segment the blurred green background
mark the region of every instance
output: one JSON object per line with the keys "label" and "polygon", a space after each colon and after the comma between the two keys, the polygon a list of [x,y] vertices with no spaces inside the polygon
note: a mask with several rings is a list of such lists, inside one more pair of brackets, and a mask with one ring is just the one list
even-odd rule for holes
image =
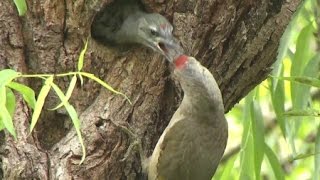
{"label": "blurred green background", "polygon": [[263,82],[253,90],[238,104],[227,114],[227,118],[229,126],[229,136],[227,148],[223,159],[213,179],[242,179],[246,180],[257,179],[265,179],[320,180],[320,114],[319,107],[320,93],[319,66],[320,56],[319,52],[320,48],[320,43],[319,39],[320,35],[319,27],[320,21],[320,0],[305,0],[295,14],[282,37],[278,51],[277,61],[272,67],[273,70],[268,79]]}

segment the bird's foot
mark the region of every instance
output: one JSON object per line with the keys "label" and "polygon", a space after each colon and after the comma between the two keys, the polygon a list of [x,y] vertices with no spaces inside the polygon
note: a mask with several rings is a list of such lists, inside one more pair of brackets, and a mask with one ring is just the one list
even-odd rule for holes
{"label": "bird's foot", "polygon": [[130,144],[124,156],[120,161],[126,161],[129,156],[133,153],[138,151],[139,155],[140,155],[141,163],[142,163],[145,161],[146,157],[143,151],[141,139],[132,129],[129,125],[127,126],[121,125],[111,120],[109,121],[122,131],[129,136]]}

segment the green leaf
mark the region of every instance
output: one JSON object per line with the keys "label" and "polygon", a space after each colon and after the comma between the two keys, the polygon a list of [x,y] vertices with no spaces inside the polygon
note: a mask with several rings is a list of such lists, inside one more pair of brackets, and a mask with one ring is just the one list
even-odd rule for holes
{"label": "green leaf", "polygon": [[320,53],[317,54],[310,60],[306,66],[305,70],[304,68],[303,76],[312,77],[317,77],[317,76],[319,72],[320,55]]}
{"label": "green leaf", "polygon": [[81,87],[83,87],[84,82],[83,78],[81,74],[78,74],[80,82]]}
{"label": "green leaf", "polygon": [[3,124],[5,127],[14,138],[16,139],[17,137],[14,126],[12,118],[10,115],[10,114],[6,108],[0,106],[0,107],[2,110],[0,113],[0,119],[1,119]]}
{"label": "green leaf", "polygon": [[58,105],[54,108],[50,109],[51,110],[55,110],[61,107],[65,104],[65,102],[69,101],[69,100],[71,96],[77,81],[77,77],[78,76],[74,75],[71,80],[71,83],[70,81],[69,87],[66,94],[64,101],[63,101]]}
{"label": "green leaf", "polygon": [[254,163],[256,179],[260,179],[260,177],[261,167],[264,155],[264,146],[265,142],[264,137],[264,127],[262,114],[260,106],[258,96],[259,98],[259,87],[256,88],[256,97],[251,103],[251,109],[250,107],[251,115],[253,140],[254,154]]}
{"label": "green leaf", "polygon": [[254,92],[252,91],[246,96],[245,100],[244,115],[242,123],[243,127],[243,132],[241,144],[240,159],[240,175],[239,179],[241,180],[256,179],[255,175],[254,158],[253,154],[254,154],[252,127],[251,114],[251,104],[253,100],[253,98]]}
{"label": "green leaf", "polygon": [[[292,42],[292,36],[294,28],[295,23],[297,18],[296,19],[296,14],[289,23],[287,27],[280,40],[280,44],[279,45],[277,59],[273,66],[272,75],[277,76],[281,76],[279,75],[283,74],[283,62],[282,64],[283,59],[287,56],[288,52],[289,50],[290,52],[289,46]],[[273,87],[272,91],[275,92],[277,87],[278,87],[278,79],[272,79],[272,87]]]}
{"label": "green leaf", "polygon": [[302,75],[304,69],[308,61],[313,55],[313,50],[311,47],[311,43],[314,39],[313,32],[314,34],[314,28],[312,22],[309,23],[309,24],[302,29],[299,35],[296,46],[296,50],[293,61],[292,60],[291,72],[291,76],[298,76]]}
{"label": "green leaf", "polygon": [[6,87],[0,87],[0,105],[1,107],[5,107],[6,105],[6,100],[7,102],[6,96],[7,98],[6,91]]}
{"label": "green leaf", "polygon": [[[291,92],[292,106],[292,110],[299,110],[307,108],[311,98],[310,91],[311,86],[320,87],[320,81],[314,77],[318,77],[319,63],[319,54],[315,55],[314,56],[315,52],[312,45],[315,41],[314,34],[314,29],[311,21],[301,32],[298,39],[296,50],[292,63],[291,70],[291,75],[292,77],[288,79],[291,80]],[[302,121],[301,121],[303,117],[296,116],[292,116],[288,123],[289,141],[294,155],[296,154],[295,141],[295,137],[301,126]]]}
{"label": "green leaf", "polygon": [[27,10],[27,5],[25,0],[14,0],[14,2],[18,10],[19,16],[24,16]]}
{"label": "green leaf", "polygon": [[277,157],[277,156],[267,144],[265,144],[265,153],[268,159],[273,170],[275,176],[277,180],[283,180],[285,179],[285,175],[280,163]]}
{"label": "green leaf", "polygon": [[5,129],[5,127],[2,121],[2,118],[0,116],[0,131],[4,129]]}
{"label": "green leaf", "polygon": [[86,73],[82,73],[82,75],[91,79],[102,85],[104,87],[110,91],[114,93],[122,96],[131,104],[132,104],[129,98],[124,94],[118,91],[117,91],[114,89],[109,85],[92,74]]}
{"label": "green leaf", "polygon": [[6,107],[11,117],[15,116],[14,115],[16,104],[16,99],[14,94],[11,89],[7,88],[6,91]]}
{"label": "green leaf", "polygon": [[284,115],[289,116],[303,116],[318,117],[320,116],[320,112],[319,111],[315,109],[310,109],[310,108],[308,109],[303,109],[291,110],[284,113]]}
{"label": "green leaf", "polygon": [[294,77],[282,77],[279,79],[287,80],[293,82],[301,83],[302,84],[315,87],[320,88],[320,80],[316,78],[310,77],[296,77],[292,76]]}
{"label": "green leaf", "polygon": [[222,174],[220,178],[217,179],[226,180],[231,178],[230,176],[231,172],[235,169],[233,169],[235,160],[236,160],[238,156],[236,155],[234,155],[234,156],[230,158],[225,166]]}
{"label": "green leaf", "polygon": [[[291,72],[290,76],[294,77],[298,77],[303,75],[304,70],[309,61],[313,55],[313,51],[311,47],[311,43],[314,39],[313,32],[314,34],[314,28],[312,22],[309,23],[309,24],[302,29],[299,35],[297,42],[296,51],[294,57],[292,61]],[[303,102],[301,102],[302,98],[299,98],[301,94],[305,93],[301,87],[300,87],[292,81],[291,82],[291,97],[293,104],[292,104],[294,109],[303,106]]]}
{"label": "green leaf", "polygon": [[0,118],[4,126],[15,139],[16,139],[16,134],[12,118],[6,107],[6,87],[0,87],[0,100],[1,98],[0,107],[1,111],[0,112]]}
{"label": "green leaf", "polygon": [[13,70],[9,69],[3,69],[5,70],[1,70],[0,73],[0,88],[6,85],[10,82],[15,78],[19,76],[21,74]]}
{"label": "green leaf", "polygon": [[306,85],[315,87],[320,88],[320,80],[316,78],[303,76],[298,77],[294,76],[290,76],[292,77],[274,77],[282,80],[290,81],[296,83],[298,83]]}
{"label": "green leaf", "polygon": [[7,84],[7,86],[17,91],[21,94],[22,94],[23,98],[27,103],[29,106],[30,107],[33,109],[35,108],[36,99],[35,98],[35,92],[30,88],[29,87],[19,83],[13,82],[11,82]]}
{"label": "green leaf", "polygon": [[[270,81],[271,88],[269,88],[270,91],[273,108],[277,117],[278,118],[276,118],[279,125],[282,133],[285,138],[286,138],[287,131],[286,130],[286,123],[285,118],[283,115],[283,114],[285,110],[284,104],[285,106],[285,89],[284,82],[282,81],[277,81],[275,84],[275,81],[279,78],[270,78],[271,82]],[[284,70],[283,65],[280,70],[282,70],[279,72],[281,73],[276,76],[283,76]]]}
{"label": "green leaf", "polygon": [[38,120],[44,104],[46,98],[51,88],[51,85],[53,81],[53,76],[49,76],[45,81],[45,82],[44,86],[41,89],[38,96],[35,106],[31,122],[30,129],[30,133],[32,132]]}
{"label": "green leaf", "polygon": [[320,152],[315,152],[317,153],[311,153],[299,154],[293,157],[292,157],[291,161],[293,161],[303,159],[308,158],[312,156],[314,156],[320,154]]}
{"label": "green leaf", "polygon": [[78,117],[77,113],[75,109],[72,105],[70,105],[68,101],[65,101],[66,97],[64,95],[62,91],[57,85],[52,83],[52,86],[58,96],[64,104],[63,104],[65,107],[68,113],[71,118],[73,123],[76,130],[77,135],[82,148],[82,153],[83,151],[82,157],[80,163],[81,164],[84,160],[86,156],[86,151],[82,137],[80,129],[81,128],[80,123],[80,121]]}
{"label": "green leaf", "polygon": [[87,50],[88,40],[86,40],[85,46],[83,50],[81,51],[78,61],[78,71],[81,71],[83,67],[84,60],[84,56]]}
{"label": "green leaf", "polygon": [[[320,152],[320,126],[319,124],[317,131],[317,133],[315,143],[315,152]],[[320,172],[320,154],[316,154],[314,160],[314,168],[315,168],[314,172]],[[320,178],[320,173],[313,173],[313,179],[315,180],[319,180]]]}

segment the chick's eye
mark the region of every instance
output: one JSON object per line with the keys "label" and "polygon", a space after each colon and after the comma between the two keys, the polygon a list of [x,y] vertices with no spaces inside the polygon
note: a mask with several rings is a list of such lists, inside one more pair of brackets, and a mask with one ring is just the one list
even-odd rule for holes
{"label": "chick's eye", "polygon": [[150,29],[150,31],[151,35],[156,36],[160,35],[159,34],[156,30],[152,29]]}

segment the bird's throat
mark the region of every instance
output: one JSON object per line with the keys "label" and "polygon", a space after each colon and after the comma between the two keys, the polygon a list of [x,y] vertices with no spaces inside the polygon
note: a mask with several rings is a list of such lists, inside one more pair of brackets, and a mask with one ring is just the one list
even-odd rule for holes
{"label": "bird's throat", "polygon": [[188,60],[188,56],[184,55],[182,55],[178,57],[174,62],[175,66],[177,69],[181,69],[184,68],[184,67],[186,64]]}

